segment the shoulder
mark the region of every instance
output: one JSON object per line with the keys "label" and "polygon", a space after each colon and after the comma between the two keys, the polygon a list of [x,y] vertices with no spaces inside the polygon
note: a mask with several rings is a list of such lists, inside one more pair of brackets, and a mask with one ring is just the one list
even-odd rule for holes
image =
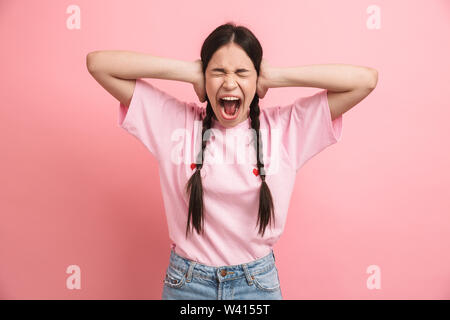
{"label": "shoulder", "polygon": [[269,107],[260,107],[260,122],[265,123],[269,128],[277,126],[279,122],[280,110],[281,106],[271,106]]}

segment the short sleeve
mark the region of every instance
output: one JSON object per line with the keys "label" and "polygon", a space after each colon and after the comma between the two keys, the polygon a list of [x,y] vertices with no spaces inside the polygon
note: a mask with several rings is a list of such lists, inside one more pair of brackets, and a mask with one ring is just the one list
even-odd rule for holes
{"label": "short sleeve", "polygon": [[136,84],[130,104],[128,108],[120,102],[119,107],[119,113],[118,126],[123,128],[142,142],[147,149],[155,156],[158,161],[165,157],[168,153],[171,145],[171,136],[174,131],[178,129],[185,129],[186,123],[187,104],[181,101],[144,80],[140,79],[136,79]]}
{"label": "short sleeve", "polygon": [[282,144],[286,151],[292,168],[298,170],[310,159],[327,147],[337,142],[341,139],[342,131],[342,114],[332,121],[331,114],[328,102],[327,89],[324,89],[313,95],[299,98],[295,100],[292,104],[285,106],[279,108],[279,116],[282,133]]}

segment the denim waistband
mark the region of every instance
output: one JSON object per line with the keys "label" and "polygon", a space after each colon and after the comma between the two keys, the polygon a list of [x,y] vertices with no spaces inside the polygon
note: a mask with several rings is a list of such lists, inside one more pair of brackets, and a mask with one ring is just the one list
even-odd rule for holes
{"label": "denim waistband", "polygon": [[270,270],[275,267],[275,257],[272,249],[270,253],[263,257],[250,262],[237,265],[215,267],[199,263],[183,257],[179,255],[172,249],[171,252],[169,266],[181,272],[186,275],[186,281],[190,282],[193,277],[197,277],[211,280],[221,282],[232,280],[244,277],[246,277],[250,285],[253,280],[253,276]]}

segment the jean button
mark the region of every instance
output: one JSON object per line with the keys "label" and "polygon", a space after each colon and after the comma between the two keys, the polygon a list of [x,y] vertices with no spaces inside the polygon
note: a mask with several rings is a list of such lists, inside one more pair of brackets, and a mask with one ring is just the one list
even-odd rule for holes
{"label": "jean button", "polygon": [[223,269],[221,270],[221,274],[224,278],[227,274],[227,271]]}

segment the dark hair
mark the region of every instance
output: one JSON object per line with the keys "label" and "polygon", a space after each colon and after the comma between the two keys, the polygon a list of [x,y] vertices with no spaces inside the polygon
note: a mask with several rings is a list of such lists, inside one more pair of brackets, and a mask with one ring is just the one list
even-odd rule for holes
{"label": "dark hair", "polygon": [[[201,58],[203,66],[203,74],[205,74],[206,69],[210,60],[215,52],[221,47],[230,43],[234,43],[240,46],[247,54],[252,61],[259,77],[260,65],[262,60],[263,52],[262,48],[258,40],[250,30],[243,26],[237,26],[231,21],[216,28],[205,40],[201,49]],[[208,97],[206,96],[207,103],[206,112],[202,122],[202,148],[197,157],[196,164],[196,171],[190,178],[186,185],[186,193],[190,194],[189,201],[188,219],[186,229],[186,238],[190,229],[191,219],[193,226],[199,234],[204,233],[203,226],[203,213],[204,209],[203,200],[203,190],[200,172],[203,164],[203,156],[206,143],[209,138],[212,119],[217,120]],[[255,144],[257,159],[257,163],[259,174],[262,180],[260,193],[258,219],[257,224],[259,223],[259,233],[263,236],[267,225],[271,222],[275,220],[272,196],[269,188],[265,180],[265,176],[264,165],[262,157],[262,146],[259,117],[260,113],[259,102],[259,98],[256,93],[250,105],[250,115],[252,129],[259,134]],[[208,133],[207,138],[204,133]]]}

